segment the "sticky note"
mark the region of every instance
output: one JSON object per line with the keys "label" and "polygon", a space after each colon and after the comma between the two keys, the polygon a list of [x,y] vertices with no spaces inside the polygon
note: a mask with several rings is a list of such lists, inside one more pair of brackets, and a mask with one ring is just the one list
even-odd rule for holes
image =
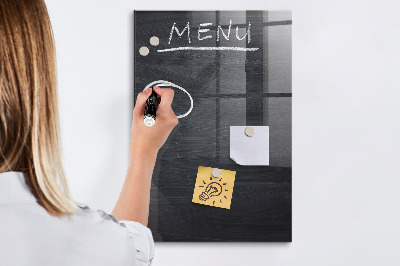
{"label": "sticky note", "polygon": [[231,202],[235,178],[236,172],[222,169],[218,169],[221,171],[221,175],[219,177],[215,177],[212,175],[212,171],[217,168],[199,166],[193,196],[192,202],[200,204],[212,206],[221,208],[230,209]]}
{"label": "sticky note", "polygon": [[254,165],[265,166],[269,165],[269,126],[230,126],[230,158],[238,164],[241,165]]}

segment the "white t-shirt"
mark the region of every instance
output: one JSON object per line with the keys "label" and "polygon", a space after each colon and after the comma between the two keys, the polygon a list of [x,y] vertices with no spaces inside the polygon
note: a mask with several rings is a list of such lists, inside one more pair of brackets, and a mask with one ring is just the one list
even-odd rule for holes
{"label": "white t-shirt", "polygon": [[154,241],[150,229],[140,223],[132,221],[119,221],[113,216],[101,211],[93,210],[86,206],[80,206],[75,214],[69,217],[58,218],[48,214],[46,210],[38,204],[36,199],[29,189],[21,172],[7,172],[0,174],[0,265],[55,265],[59,266],[66,265],[141,265],[151,265],[154,254]]}

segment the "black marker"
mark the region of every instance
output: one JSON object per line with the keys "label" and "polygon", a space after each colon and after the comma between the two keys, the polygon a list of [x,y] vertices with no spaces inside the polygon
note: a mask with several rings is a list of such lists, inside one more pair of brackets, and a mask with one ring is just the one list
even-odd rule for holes
{"label": "black marker", "polygon": [[155,124],[156,119],[157,103],[157,98],[158,94],[152,89],[152,92],[148,99],[147,98],[144,114],[144,123],[146,126],[151,127]]}

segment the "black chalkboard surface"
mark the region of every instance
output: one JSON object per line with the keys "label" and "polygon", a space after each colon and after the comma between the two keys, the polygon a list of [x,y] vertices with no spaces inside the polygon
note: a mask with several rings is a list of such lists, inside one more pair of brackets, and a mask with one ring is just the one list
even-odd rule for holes
{"label": "black chalkboard surface", "polygon": [[[184,88],[192,95],[194,104],[193,111],[186,117],[181,119],[158,155],[152,181],[149,226],[156,241],[275,241],[286,242],[291,241],[291,178],[292,174],[291,159],[291,13],[286,11],[134,11],[134,100],[147,84],[157,80],[167,80]],[[229,126],[270,126],[270,166],[244,166],[236,164],[229,156]],[[204,166],[236,171],[236,177],[230,210],[192,203],[192,199],[198,166]],[[185,113],[190,107],[189,97],[180,90],[175,90],[175,98],[172,106],[176,115]],[[160,43],[155,46],[149,42],[154,35]],[[139,52],[141,48],[147,51],[145,56]]]}

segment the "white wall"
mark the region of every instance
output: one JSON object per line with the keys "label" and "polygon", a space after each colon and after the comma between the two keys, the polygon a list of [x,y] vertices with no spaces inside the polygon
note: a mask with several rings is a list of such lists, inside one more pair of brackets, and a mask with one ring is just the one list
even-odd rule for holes
{"label": "white wall", "polygon": [[[168,265],[400,265],[399,245],[400,233],[400,175],[399,68],[399,49],[400,1],[340,0],[331,1],[311,0],[307,1],[287,0],[274,1],[246,0],[241,2],[208,0],[184,2],[177,0],[164,1],[102,0],[47,0],[48,6],[53,23],[58,51],[61,114],[66,168],[73,197],[96,208],[111,211],[123,181],[128,161],[130,118],[132,108],[133,50],[133,10],[175,9],[186,10],[292,9],[293,13],[293,194],[293,243],[275,243],[253,244],[249,243],[157,244],[155,266]],[[221,254],[209,261],[208,255],[215,252]]]}

